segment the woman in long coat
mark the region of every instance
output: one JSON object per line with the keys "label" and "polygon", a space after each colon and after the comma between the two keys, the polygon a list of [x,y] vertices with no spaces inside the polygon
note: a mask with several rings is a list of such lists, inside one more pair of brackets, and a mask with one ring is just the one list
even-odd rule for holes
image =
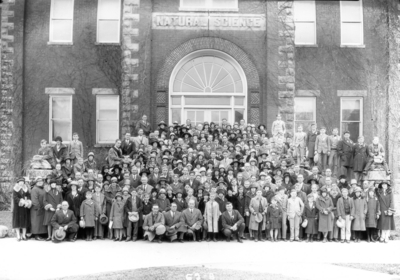
{"label": "woman in long coat", "polygon": [[210,200],[206,203],[205,207],[204,216],[204,220],[206,221],[208,230],[208,236],[207,241],[210,241],[211,237],[210,235],[212,235],[213,242],[214,241],[216,241],[216,235],[219,231],[218,224],[218,220],[221,214],[219,207],[219,204],[215,201],[216,193],[211,193],[210,196]]}
{"label": "woman in long coat", "polygon": [[371,242],[370,241],[374,242],[376,241],[374,238],[376,232],[377,224],[377,220],[380,215],[381,215],[380,208],[380,204],[377,197],[376,197],[374,188],[368,188],[368,193],[366,198],[367,202],[367,213],[365,223],[367,231],[367,242]]}
{"label": "woman in long coat", "polygon": [[43,240],[39,235],[46,233],[47,229],[43,224],[45,210],[44,207],[44,198],[46,193],[43,188],[44,184],[42,177],[37,177],[35,181],[35,185],[31,192],[31,196],[32,206],[30,214],[31,214],[31,233],[37,236],[34,238],[37,240]]}
{"label": "woman in long coat", "polygon": [[51,220],[56,210],[61,208],[62,198],[62,194],[59,190],[58,192],[56,182],[53,178],[50,182],[50,186],[51,188],[45,195],[44,201],[45,213],[44,218],[43,225],[47,226],[48,236],[47,240],[45,241],[50,241],[52,238],[52,231]]}
{"label": "woman in long coat", "polygon": [[368,157],[368,149],[367,145],[364,144],[364,137],[359,135],[358,139],[358,143],[353,146],[353,170],[355,177],[355,179],[359,182],[362,176],[362,174],[367,163]]}
{"label": "woman in long coat", "polygon": [[86,198],[82,203],[80,209],[81,220],[82,219],[83,219],[85,223],[85,225],[86,241],[92,241],[93,234],[95,225],[95,221],[96,221],[98,216],[96,204],[95,203],[92,199],[92,192],[87,190],[86,194]]}
{"label": "woman in long coat", "polygon": [[[21,177],[17,182],[13,189],[13,214],[12,225],[16,232],[18,241],[22,240],[27,240],[26,235],[27,228],[31,227],[30,226],[30,208],[32,204],[30,193],[28,188],[25,184],[25,180]],[[20,235],[20,231],[22,228],[22,238]]]}
{"label": "woman in long coat", "polygon": [[255,197],[251,199],[249,207],[249,211],[251,212],[249,224],[249,230],[252,230],[255,238],[256,243],[258,240],[263,241],[262,236],[262,231],[265,230],[266,226],[266,215],[268,207],[268,203],[266,198],[262,196],[262,190],[257,190],[256,195]]}
{"label": "woman in long coat", "polygon": [[251,239],[253,236],[253,232],[250,228],[250,212],[249,208],[252,197],[253,199],[256,195],[257,186],[256,184],[252,184],[250,187],[250,191],[248,191],[245,195],[245,219],[246,227],[247,227],[249,231],[250,237]]}
{"label": "woman in long coat", "polygon": [[114,241],[118,241],[116,240],[122,241],[122,233],[124,218],[124,208],[125,204],[123,200],[122,194],[119,191],[115,196],[115,200],[112,206],[110,213],[109,218],[112,223],[112,229],[116,230],[115,235],[116,237]]}
{"label": "woman in long coat", "polygon": [[308,201],[303,205],[305,205],[304,210],[302,217],[303,220],[308,220],[306,229],[305,227],[305,232],[307,235],[307,241],[305,242],[313,242],[313,235],[319,234],[318,233],[318,220],[319,212],[316,206],[316,202],[314,200],[314,195],[310,193],[307,197]]}
{"label": "woman in long coat", "polygon": [[394,214],[394,200],[392,190],[390,186],[389,182],[382,182],[376,190],[376,194],[380,204],[380,210],[381,214],[378,220],[378,229],[381,230],[381,236],[380,241],[387,243],[389,239],[391,230],[395,230],[395,226],[393,212]]}
{"label": "woman in long coat", "polygon": [[356,187],[354,191],[355,195],[354,200],[354,204],[352,216],[353,216],[352,227],[353,232],[354,230],[355,236],[355,242],[360,242],[361,235],[361,231],[365,231],[366,230],[365,223],[365,219],[367,212],[367,205],[366,201],[361,195],[362,191],[360,187]]}
{"label": "woman in long coat", "polygon": [[334,207],[333,204],[332,200],[328,194],[327,191],[326,187],[322,187],[320,191],[321,191],[321,195],[317,198],[316,202],[316,206],[319,211],[319,218],[318,216],[319,223],[318,228],[319,232],[322,232],[324,237],[323,241],[324,243],[328,240],[327,239],[328,232],[333,230],[333,223],[334,215],[332,211],[333,207]]}
{"label": "woman in long coat", "polygon": [[95,223],[94,238],[92,239],[96,240],[98,236],[99,238],[104,239],[104,225],[100,223],[99,218],[100,215],[105,214],[106,210],[106,201],[104,195],[101,191],[102,187],[101,184],[96,184],[95,189],[95,193],[94,193],[92,198],[95,203],[96,211],[98,218],[96,222]]}

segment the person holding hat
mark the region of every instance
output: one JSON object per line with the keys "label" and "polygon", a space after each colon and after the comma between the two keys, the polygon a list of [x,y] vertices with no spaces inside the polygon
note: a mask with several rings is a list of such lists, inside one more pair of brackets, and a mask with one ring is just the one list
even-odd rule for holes
{"label": "person holding hat", "polygon": [[210,195],[210,199],[205,205],[204,218],[205,222],[207,225],[208,232],[208,236],[207,241],[210,241],[212,236],[213,241],[217,242],[216,237],[217,233],[218,234],[219,230],[218,225],[218,221],[221,214],[221,212],[219,208],[219,203],[215,202],[216,194],[217,193],[211,193]]}
{"label": "person holding hat", "polygon": [[301,218],[304,210],[304,204],[302,200],[297,196],[297,192],[296,188],[292,188],[290,192],[290,198],[288,198],[287,205],[287,215],[289,220],[290,226],[290,241],[300,241],[299,236],[299,232],[300,228],[299,227],[301,222]]}
{"label": "person holding hat", "polygon": [[350,243],[351,233],[351,223],[353,219],[354,209],[354,200],[348,196],[349,192],[347,188],[342,188],[341,193],[342,191],[342,196],[338,199],[337,206],[338,219],[339,223],[344,226],[340,229],[341,235],[341,242],[343,243],[345,242]]}
{"label": "person holding hat", "polygon": [[62,139],[60,136],[56,136],[54,140],[56,143],[57,144],[52,147],[52,153],[54,158],[53,162],[54,164],[59,163],[64,163],[66,157],[69,157],[68,152],[68,147],[62,144]]}
{"label": "person holding hat", "polygon": [[171,205],[171,210],[163,213],[165,222],[166,231],[165,235],[170,241],[171,242],[179,238],[179,242],[183,243],[183,237],[185,230],[184,224],[183,217],[181,212],[177,211],[177,204],[173,202]]}
{"label": "person holding hat", "polygon": [[[30,209],[32,205],[31,195],[27,186],[25,183],[25,179],[22,177],[17,180],[16,184],[13,189],[13,196],[12,196],[14,204],[12,219],[12,224],[13,228],[16,232],[18,241],[24,240],[25,241],[27,240],[26,235],[27,228],[30,227]],[[21,235],[21,229],[22,231],[22,238]]]}
{"label": "person holding hat", "polygon": [[124,210],[125,204],[121,192],[117,192],[115,196],[115,201],[113,202],[111,210],[109,215],[110,225],[110,230],[114,229],[115,233],[115,237],[114,241],[122,241],[123,233],[124,225],[123,227]]}
{"label": "person holding hat", "polygon": [[188,203],[188,208],[183,211],[182,214],[184,223],[185,231],[184,229],[186,235],[193,237],[193,240],[196,241],[200,242],[202,241],[201,236],[201,231],[203,223],[203,216],[200,211],[199,209],[195,208],[195,201],[194,199],[190,199]]}
{"label": "person holding hat", "polygon": [[302,218],[303,221],[306,221],[305,233],[307,236],[306,242],[313,242],[314,236],[318,235],[318,210],[316,206],[316,202],[314,200],[314,195],[310,193],[310,194],[307,195],[307,203],[305,203],[304,210]]}
{"label": "person holding hat", "polygon": [[266,199],[267,198],[262,197],[262,190],[257,190],[256,195],[255,197],[251,199],[249,207],[249,210],[251,214],[249,224],[249,230],[252,230],[256,242],[260,240],[261,241],[265,241],[262,237],[262,231],[266,229],[266,222],[265,215],[267,211],[268,203]]}
{"label": "person holding hat", "polygon": [[159,212],[159,207],[156,203],[152,207],[152,212],[145,216],[143,224],[143,230],[145,231],[144,236],[145,240],[148,239],[151,243],[155,238],[158,243],[162,243],[162,238],[164,234],[166,229],[165,226],[165,219],[163,214]]}
{"label": "person holding hat", "polygon": [[318,219],[319,223],[318,228],[319,232],[323,233],[323,238],[324,236],[323,243],[327,242],[327,238],[328,232],[333,230],[333,221],[334,217],[333,210],[334,206],[331,198],[328,194],[327,188],[326,187],[322,187],[320,191],[321,195],[317,198],[316,205],[316,206],[319,211],[319,215]]}
{"label": "person holding hat", "polygon": [[349,177],[349,173],[352,167],[353,159],[353,148],[354,144],[350,138],[350,132],[346,130],[343,134],[343,139],[339,141],[337,147],[339,159],[340,173],[340,175],[345,175],[348,180]]}
{"label": "person holding hat", "polygon": [[97,219],[95,221],[94,233],[93,240],[95,240],[99,238],[104,241],[104,226],[100,221],[100,217],[101,215],[105,215],[106,211],[106,202],[104,194],[102,192],[102,183],[96,183],[95,186],[95,191],[92,197],[92,199],[95,205],[97,215]]}
{"label": "person holding hat", "polygon": [[82,202],[80,209],[81,220],[83,220],[85,225],[85,229],[86,241],[92,241],[94,233],[95,223],[97,220],[100,213],[97,213],[97,208],[95,203],[92,199],[92,193],[91,191],[87,191],[85,195],[86,199]]}
{"label": "person holding hat", "polygon": [[54,230],[57,231],[62,231],[66,233],[67,234],[66,241],[69,241],[74,242],[76,239],[77,232],[79,227],[77,223],[77,219],[73,212],[74,211],[69,210],[69,205],[67,201],[63,201],[61,205],[61,209],[57,211],[56,212],[53,216],[51,220],[51,224]]}
{"label": "person holding hat", "polygon": [[57,186],[56,182],[53,178],[50,182],[50,185],[51,189],[45,194],[44,199],[44,205],[45,211],[44,215],[43,224],[45,226],[47,226],[48,237],[46,241],[51,241],[52,239],[52,231],[51,220],[55,212],[57,208],[58,210],[61,206],[62,200],[62,196],[61,192],[57,190]]}
{"label": "person holding hat", "polygon": [[380,210],[381,214],[378,220],[378,225],[377,227],[381,232],[380,242],[385,242],[386,244],[389,240],[390,235],[390,231],[396,229],[394,219],[395,208],[394,205],[394,199],[392,189],[390,186],[390,182],[386,181],[382,181],[379,185],[377,189],[375,189],[377,198],[378,198],[380,206]]}
{"label": "person holding hat", "polygon": [[125,221],[125,226],[127,229],[127,237],[126,242],[130,241],[131,239],[134,243],[138,238],[138,233],[139,225],[142,223],[143,219],[142,215],[143,209],[143,205],[142,201],[138,195],[138,194],[135,188],[131,192],[131,197],[128,198],[125,204],[125,205],[124,209],[126,218]]}

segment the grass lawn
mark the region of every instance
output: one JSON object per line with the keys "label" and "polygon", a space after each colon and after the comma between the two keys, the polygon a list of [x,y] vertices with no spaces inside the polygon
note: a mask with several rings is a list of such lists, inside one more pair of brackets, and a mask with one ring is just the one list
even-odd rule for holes
{"label": "grass lawn", "polygon": [[347,264],[343,263],[341,264],[334,264],[336,265],[346,267],[370,271],[384,273],[394,275],[400,275],[400,264],[356,264],[358,263],[351,264]]}
{"label": "grass lawn", "polygon": [[[79,276],[63,278],[58,278],[61,280],[73,280],[77,279],[82,280],[123,280],[127,279],[134,280],[166,280],[170,279],[177,280],[182,280],[191,279],[195,280],[199,279],[204,280],[275,280],[292,280],[299,279],[275,274],[256,273],[245,271],[230,271],[219,269],[211,269],[203,267],[161,267],[140,269],[106,273],[84,276]],[[192,278],[190,278],[188,274],[192,274]],[[201,277],[197,277],[196,273]]]}

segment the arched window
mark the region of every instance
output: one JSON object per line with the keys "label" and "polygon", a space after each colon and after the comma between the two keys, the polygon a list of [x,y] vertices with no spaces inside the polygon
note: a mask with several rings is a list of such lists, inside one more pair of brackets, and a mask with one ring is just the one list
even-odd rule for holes
{"label": "arched window", "polygon": [[246,78],[242,69],[238,63],[230,56],[222,52],[213,50],[201,50],[188,55],[179,62],[172,73],[170,83],[170,122],[177,121],[182,124],[189,118],[193,124],[202,123],[206,121],[221,124],[223,119],[227,119],[228,123],[232,124],[236,121],[238,122],[242,119],[246,120],[247,88]]}

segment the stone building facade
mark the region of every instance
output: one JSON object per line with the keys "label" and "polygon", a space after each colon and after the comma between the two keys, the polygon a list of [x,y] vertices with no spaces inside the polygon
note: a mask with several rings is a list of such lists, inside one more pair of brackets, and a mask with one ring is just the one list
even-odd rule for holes
{"label": "stone building facade", "polygon": [[[174,119],[183,123],[188,117],[198,121],[211,120],[218,121],[225,117],[231,122],[244,118],[248,123],[266,124],[269,129],[277,113],[281,113],[289,131],[293,131],[299,124],[308,125],[313,122],[330,130],[335,127],[355,131],[353,137],[363,134],[369,144],[374,136],[379,136],[387,151],[387,158],[394,173],[393,183],[399,184],[399,131],[398,48],[399,44],[397,4],[391,1],[379,0],[363,0],[360,5],[360,18],[346,20],[349,15],[340,1],[318,1],[308,6],[298,6],[296,1],[233,0],[229,1],[207,0],[202,1],[184,0],[4,0],[1,6],[1,52],[0,153],[0,186],[3,191],[9,190],[14,178],[26,169],[26,164],[37,151],[41,139],[52,141],[56,133],[63,133],[65,142],[77,131],[85,147],[85,152],[94,151],[100,164],[104,162],[105,154],[115,138],[128,131],[135,133],[134,128],[141,115],[147,114],[154,128],[161,119],[171,124]],[[211,68],[218,69],[233,80],[229,84]],[[345,31],[352,24],[357,27],[354,32],[346,37]],[[302,16],[305,10],[314,9],[308,17]],[[351,41],[354,34],[360,34],[360,41]],[[196,7],[193,2],[205,4]]]}

